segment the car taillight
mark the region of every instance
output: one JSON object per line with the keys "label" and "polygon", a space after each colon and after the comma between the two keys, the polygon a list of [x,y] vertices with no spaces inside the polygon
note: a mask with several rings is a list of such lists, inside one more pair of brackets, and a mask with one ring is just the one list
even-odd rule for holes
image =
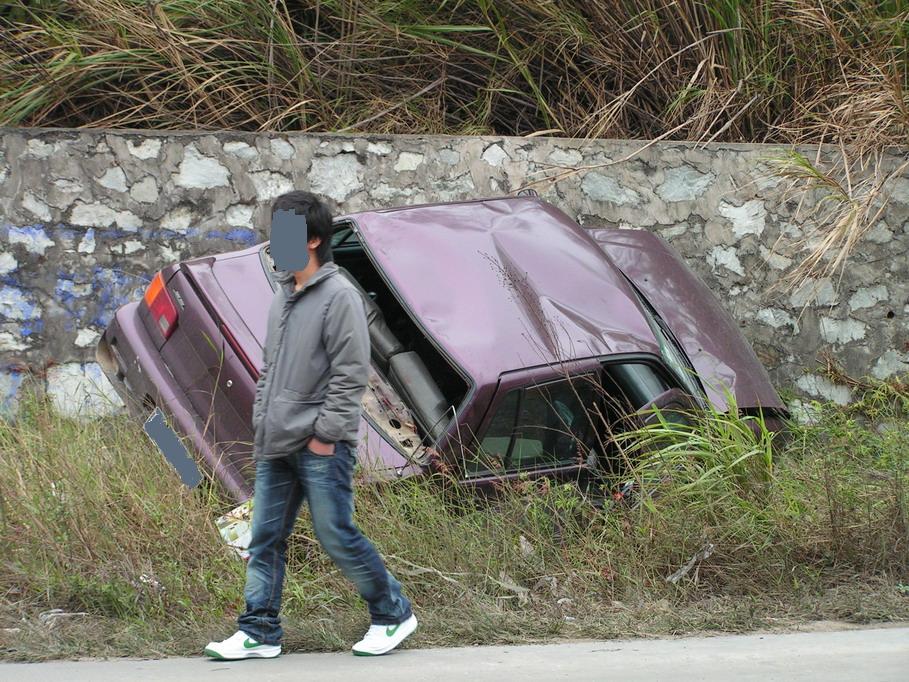
{"label": "car taillight", "polygon": [[169,337],[176,325],[178,315],[176,306],[164,286],[162,274],[158,272],[145,292],[144,300],[150,311],[152,319],[161,331],[165,339]]}

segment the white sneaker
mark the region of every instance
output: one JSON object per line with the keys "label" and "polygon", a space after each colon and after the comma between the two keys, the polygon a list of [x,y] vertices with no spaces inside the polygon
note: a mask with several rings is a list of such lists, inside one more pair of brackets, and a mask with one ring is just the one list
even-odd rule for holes
{"label": "white sneaker", "polygon": [[411,615],[407,620],[396,625],[371,625],[363,639],[352,646],[353,655],[364,656],[374,656],[386,653],[398,646],[402,641],[416,630],[418,624],[415,615]]}
{"label": "white sneaker", "polygon": [[203,652],[210,657],[222,660],[238,660],[250,658],[273,658],[281,654],[281,646],[263,644],[248,636],[245,632],[239,630],[230,637],[220,642],[209,642]]}

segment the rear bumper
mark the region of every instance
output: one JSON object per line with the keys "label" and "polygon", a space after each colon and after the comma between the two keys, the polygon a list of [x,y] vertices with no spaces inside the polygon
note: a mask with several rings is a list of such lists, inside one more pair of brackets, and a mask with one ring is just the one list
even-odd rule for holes
{"label": "rear bumper", "polygon": [[187,437],[209,469],[239,503],[252,496],[252,486],[203,438],[200,426],[201,420],[156,350],[138,314],[139,301],[120,307],[99,341],[96,350],[96,356],[103,371],[123,400],[149,412],[153,409],[145,400],[146,395],[170,417],[177,432]]}

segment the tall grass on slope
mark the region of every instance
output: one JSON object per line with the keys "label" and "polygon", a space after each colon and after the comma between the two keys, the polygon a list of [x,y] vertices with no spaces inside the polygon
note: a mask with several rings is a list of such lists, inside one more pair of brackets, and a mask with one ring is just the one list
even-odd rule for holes
{"label": "tall grass on slope", "polygon": [[[213,512],[223,505],[215,492],[195,493],[182,485],[176,472],[169,468],[139,425],[121,416],[77,421],[59,415],[45,398],[30,388],[21,392],[18,419],[0,422],[0,494],[2,558],[0,562],[0,617],[11,627],[21,627],[19,621],[36,603],[44,609],[60,608],[69,613],[86,613],[89,624],[98,632],[98,618],[122,623],[122,645],[132,639],[154,639],[152,624],[165,620],[175,627],[202,627],[237,603],[234,586],[241,577],[240,567],[216,534]],[[89,636],[87,649],[100,645],[94,636]],[[28,630],[43,640],[41,628]]]}
{"label": "tall grass on slope", "polygon": [[[852,576],[886,575],[904,582],[909,578],[909,425],[903,402],[879,411],[874,422],[862,414],[858,418],[841,409],[815,404],[813,424],[790,423],[789,433],[771,433],[761,415],[737,414],[734,398],[729,395],[730,414],[710,410],[690,415],[687,424],[667,420],[662,414],[657,422],[620,435],[641,502],[637,527],[648,528],[652,536],[672,539],[692,557],[707,546],[713,555],[704,565],[703,578],[717,588],[774,593],[805,580],[831,585]],[[876,382],[868,393],[895,386],[905,388],[900,382]]]}
{"label": "tall grass on slope", "polygon": [[[909,618],[909,559],[907,480],[909,431],[902,386],[894,384],[854,411],[818,403],[813,424],[795,425],[787,443],[778,443],[755,417],[706,413],[692,425],[662,423],[639,431],[621,443],[632,467],[616,480],[604,482],[609,492],[631,477],[642,494],[611,498],[599,508],[573,483],[522,480],[502,486],[498,497],[484,502],[448,481],[407,480],[358,486],[356,518],[405,587],[423,623],[408,647],[537,641],[563,637],[606,637],[716,630],[737,631],[818,618],[840,618],[862,622]],[[196,655],[207,640],[231,633],[242,605],[243,563],[220,540],[213,520],[231,506],[215,489],[188,491],[135,421],[122,415],[77,421],[57,416],[47,400],[25,392],[16,421],[0,420],[0,657],[30,659],[80,655]],[[318,546],[305,510],[290,540],[283,615],[287,650],[345,650],[369,621],[363,602]]]}
{"label": "tall grass on slope", "polygon": [[909,1],[771,0],[709,2],[492,0],[381,2],[377,0],[212,0],[203,3],[184,0],[68,0],[64,2],[14,0],[0,9],[0,125],[137,127],[142,128],[232,128],[250,130],[342,130],[408,133],[550,134],[589,137],[775,142],[842,142],[868,148],[905,141],[909,127]]}

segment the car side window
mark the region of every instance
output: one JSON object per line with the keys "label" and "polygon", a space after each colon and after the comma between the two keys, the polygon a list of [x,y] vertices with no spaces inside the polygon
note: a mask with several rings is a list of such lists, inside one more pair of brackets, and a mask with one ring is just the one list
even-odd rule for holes
{"label": "car side window", "polygon": [[575,377],[570,380],[562,380],[538,386],[515,389],[506,394],[481,441],[475,471],[503,472],[574,464],[592,445],[593,424],[588,412],[596,398],[594,384],[585,377]]}
{"label": "car side window", "polygon": [[520,393],[520,389],[510,391],[506,395],[492,419],[481,442],[477,460],[472,468],[482,471],[500,472],[504,470],[504,466],[510,443],[514,430]]}
{"label": "car side window", "polygon": [[588,434],[592,433],[591,418],[588,413],[596,397],[591,383],[580,378],[574,378],[525,389],[520,407],[512,450],[506,464],[507,468],[517,470],[571,464],[586,456],[586,451],[590,446]]}

